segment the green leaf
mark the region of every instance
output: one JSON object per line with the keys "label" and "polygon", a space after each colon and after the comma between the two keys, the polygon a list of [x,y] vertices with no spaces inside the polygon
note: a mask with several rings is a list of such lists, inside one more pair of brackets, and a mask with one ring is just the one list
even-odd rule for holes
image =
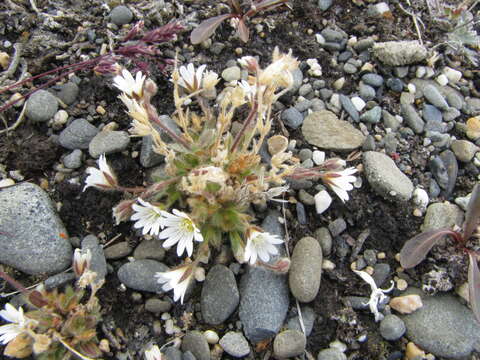
{"label": "green leaf", "polygon": [[221,189],[221,185],[217,183],[213,182],[207,181],[206,190],[211,193],[215,193]]}

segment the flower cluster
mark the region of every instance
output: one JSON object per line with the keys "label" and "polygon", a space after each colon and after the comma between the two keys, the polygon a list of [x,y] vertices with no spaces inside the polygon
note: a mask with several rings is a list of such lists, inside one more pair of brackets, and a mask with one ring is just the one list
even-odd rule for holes
{"label": "flower cluster", "polygon": [[[269,264],[279,253],[278,246],[283,243],[282,239],[254,225],[255,219],[247,212],[251,204],[273,200],[288,190],[287,179],[292,178],[320,178],[344,201],[348,200],[348,193],[353,187],[355,168],[345,169],[345,162],[339,159],[327,160],[318,168],[304,169],[298,166],[299,162],[288,149],[288,139],[278,134],[269,138],[272,124],[273,104],[293,86],[293,72],[298,66],[298,62],[290,53],[282,53],[276,48],[270,65],[262,68],[255,57],[246,56],[237,61],[249,74],[248,79],[229,83],[218,95],[216,87],[220,79],[215,72],[207,71],[205,64],[198,67],[191,64],[174,68],[171,78],[175,111],[171,116],[175,124],[166,124],[150,102],[157,90],[155,83],[138,71],[135,76],[124,70],[114,80],[114,85],[123,93],[119,96],[132,120],[130,132],[136,136],[150,136],[155,151],[165,157],[164,176],[157,182],[144,187],[129,188],[121,187],[102,155],[99,160],[99,169],[89,168],[85,188],[92,186],[105,190],[116,190],[128,193],[128,199],[121,201],[113,210],[116,222],[132,220],[136,229],[161,241],[166,249],[176,246],[176,254],[180,257],[186,254],[187,258],[178,267],[167,272],[156,274],[165,291],[173,290],[175,300],[183,301],[189,284],[201,259],[208,259],[211,249],[219,248],[227,240],[238,263],[260,265],[283,272],[288,268],[288,262],[281,258]],[[263,163],[259,153],[263,143],[268,140],[271,159],[268,163]],[[246,114],[240,128],[234,129],[231,123],[242,113]]]}
{"label": "flower cluster", "polygon": [[[37,286],[35,290],[29,291],[24,288],[20,287],[29,303],[29,311],[25,313],[22,307],[16,308],[9,303],[5,304],[4,310],[0,310],[0,316],[7,324],[0,326],[0,344],[5,346],[4,355],[16,358],[26,358],[33,354],[36,358],[58,360],[69,358],[73,354],[80,359],[90,359],[100,357],[102,353],[98,345],[98,340],[96,336],[96,327],[101,318],[101,309],[96,294],[102,285],[104,280],[96,279],[96,273],[90,270],[91,255],[89,251],[84,253],[77,248],[73,260],[73,269],[77,279],[76,287],[67,286],[63,293],[56,290],[48,291],[41,285]],[[90,295],[87,301],[82,301],[87,287],[90,287]],[[2,277],[8,279],[3,273]]]}

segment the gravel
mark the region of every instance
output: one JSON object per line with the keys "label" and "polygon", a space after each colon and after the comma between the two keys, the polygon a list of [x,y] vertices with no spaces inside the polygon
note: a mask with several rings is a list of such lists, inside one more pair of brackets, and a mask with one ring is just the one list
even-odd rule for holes
{"label": "gravel", "polygon": [[234,357],[239,358],[247,356],[250,352],[250,347],[247,341],[241,332],[228,331],[221,339],[219,343],[220,345],[226,353]]}
{"label": "gravel", "polygon": [[128,133],[124,131],[101,131],[92,139],[89,145],[89,151],[90,155],[94,158],[98,158],[100,155],[104,154],[108,155],[114,153],[121,152],[127,148],[130,142],[130,137]]}
{"label": "gravel", "polygon": [[122,5],[119,5],[112,9],[110,13],[110,18],[111,22],[118,26],[124,25],[130,23],[133,19],[133,14],[131,10],[126,6]]}
{"label": "gravel", "polygon": [[69,169],[76,169],[82,166],[82,162],[83,154],[81,150],[79,149],[75,149],[77,150],[73,150],[70,154],[68,154],[64,157],[63,162],[64,166]]}
{"label": "gravel", "polygon": [[59,141],[60,145],[66,148],[71,150],[80,149],[88,149],[90,141],[96,136],[99,131],[96,127],[91,124],[86,120],[82,118],[73,120],[60,134],[59,137]]}
{"label": "gravel", "polygon": [[69,82],[63,85],[62,85],[60,90],[57,94],[57,97],[63,102],[68,105],[69,105],[73,104],[76,100],[78,96],[79,92],[80,89],[79,89],[78,85],[72,82]]}
{"label": "gravel", "polygon": [[405,324],[398,316],[394,315],[388,315],[380,322],[380,333],[383,338],[390,341],[395,341],[401,338],[404,334],[406,330]]}
{"label": "gravel", "polygon": [[281,118],[287,126],[293,129],[295,129],[299,128],[302,124],[304,120],[303,116],[295,107],[291,107],[282,112]]}
{"label": "gravel", "polygon": [[306,344],[306,340],[305,336],[301,331],[295,330],[285,330],[277,335],[274,340],[273,345],[273,351],[275,357],[281,359],[285,358],[289,358],[301,355],[305,350]]}
{"label": "gravel", "polygon": [[202,332],[195,330],[194,331],[190,331],[183,337],[182,342],[182,351],[187,352],[185,351],[190,351],[194,355],[197,360],[210,360],[210,351],[208,343],[205,337]]}
{"label": "gravel", "polygon": [[168,267],[161,263],[154,260],[146,259],[142,260],[138,260],[124,264],[119,269],[117,273],[119,280],[126,286],[135,290],[159,293],[163,293],[162,284],[159,283],[155,277],[156,272],[164,272],[169,270]]}
{"label": "gravel", "polygon": [[317,357],[317,360],[347,360],[347,359],[346,355],[339,350],[334,348],[331,348],[320,351]]}
{"label": "gravel", "polygon": [[417,41],[391,41],[387,42],[381,42],[373,44],[373,53],[383,64],[390,66],[400,66],[414,64],[422,61],[427,58],[427,49]]}
{"label": "gravel", "polygon": [[91,257],[91,262],[90,269],[97,274],[95,281],[100,281],[106,278],[107,272],[107,264],[106,259],[104,253],[103,246],[99,242],[97,237],[93,235],[87,235],[82,241],[81,245],[82,253],[86,253],[88,249],[90,251]]}

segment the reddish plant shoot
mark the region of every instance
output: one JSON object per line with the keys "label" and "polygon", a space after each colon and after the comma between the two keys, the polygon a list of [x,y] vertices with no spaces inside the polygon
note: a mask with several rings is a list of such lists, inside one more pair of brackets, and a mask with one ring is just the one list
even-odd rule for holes
{"label": "reddish plant shoot", "polygon": [[468,276],[469,300],[472,310],[478,322],[480,322],[480,273],[477,262],[479,254],[475,251],[467,247],[467,243],[474,233],[478,225],[480,217],[480,185],[477,184],[474,188],[469,202],[463,228],[460,232],[445,228],[427,231],[415,236],[405,243],[400,253],[400,262],[402,267],[407,269],[414,267],[424,260],[431,249],[442,239],[449,237],[456,241],[457,245],[464,253],[468,254],[469,259]]}

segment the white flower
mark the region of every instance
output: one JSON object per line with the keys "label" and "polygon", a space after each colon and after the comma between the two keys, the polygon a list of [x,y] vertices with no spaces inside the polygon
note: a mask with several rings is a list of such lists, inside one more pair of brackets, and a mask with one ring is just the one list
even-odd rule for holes
{"label": "white flower", "polygon": [[0,316],[6,321],[12,323],[0,326],[0,344],[5,345],[14,339],[19,335],[24,332],[28,324],[32,323],[36,323],[36,321],[25,317],[21,306],[18,310],[9,303],[5,304],[5,309],[0,311]]}
{"label": "white flower", "polygon": [[193,251],[193,240],[199,242],[203,242],[203,237],[200,231],[193,222],[188,215],[176,209],[173,209],[172,214],[163,211],[162,228],[167,227],[159,235],[159,239],[167,239],[163,244],[163,248],[169,248],[178,243],[177,250],[177,255],[181,256],[185,250],[190,258]]}
{"label": "white flower", "polygon": [[391,287],[385,290],[381,289],[377,287],[373,278],[366,272],[353,270],[356,274],[360,276],[363,280],[369,284],[372,291],[369,300],[367,304],[364,304],[369,306],[370,310],[375,316],[375,321],[377,322],[383,319],[383,315],[378,311],[378,304],[383,302],[387,297],[383,294],[390,292],[394,288],[393,280]]}
{"label": "white flower", "polygon": [[153,205],[148,202],[138,198],[138,202],[142,205],[132,204],[132,208],[135,213],[131,216],[131,220],[136,221],[133,228],[143,228],[142,233],[144,235],[149,233],[153,236],[158,235],[161,227],[163,228],[162,224],[163,214],[166,213],[158,207]]}
{"label": "white flower", "polygon": [[91,253],[90,249],[87,249],[85,253],[80,249],[76,248],[74,254],[73,265],[73,269],[76,276],[79,277],[88,269],[89,269],[91,261]]}
{"label": "white flower", "polygon": [[191,265],[185,265],[173,270],[165,272],[159,272],[154,275],[159,283],[164,284],[162,287],[163,291],[169,291],[173,289],[174,293],[174,301],[178,301],[179,298],[183,305],[183,300],[189,284],[192,278],[194,273],[193,269]]}
{"label": "white flower", "polygon": [[334,191],[343,202],[349,200],[349,196],[347,192],[353,189],[352,183],[356,181],[356,177],[351,175],[358,171],[353,167],[351,167],[341,171],[337,171],[327,172],[322,176],[323,181]]}
{"label": "white flower", "polygon": [[202,82],[203,73],[207,65],[200,65],[195,72],[195,67],[191,62],[186,66],[181,66],[179,70],[181,76],[178,81],[178,84],[188,91],[188,92],[192,93],[200,89]]}
{"label": "white flower", "polygon": [[105,154],[102,154],[97,161],[99,169],[92,167],[87,168],[86,171],[89,175],[85,181],[86,184],[83,190],[84,191],[89,187],[93,186],[102,189],[113,189],[117,187],[118,183],[116,177],[106,161]]}
{"label": "white flower", "polygon": [[148,360],[162,360],[163,358],[159,348],[157,345],[154,345],[149,348],[149,349],[145,351],[145,359]]}
{"label": "white flower", "polygon": [[268,262],[270,258],[270,255],[278,255],[278,249],[274,245],[283,243],[283,240],[274,235],[268,233],[255,230],[249,230],[248,235],[247,242],[244,255],[245,261],[249,261],[253,266],[257,261],[257,256],[264,262]]}
{"label": "white flower", "polygon": [[141,98],[143,95],[143,87],[146,76],[142,75],[141,71],[137,72],[135,79],[132,75],[127,69],[122,69],[122,75],[117,75],[113,80],[116,87],[131,97],[135,97]]}

